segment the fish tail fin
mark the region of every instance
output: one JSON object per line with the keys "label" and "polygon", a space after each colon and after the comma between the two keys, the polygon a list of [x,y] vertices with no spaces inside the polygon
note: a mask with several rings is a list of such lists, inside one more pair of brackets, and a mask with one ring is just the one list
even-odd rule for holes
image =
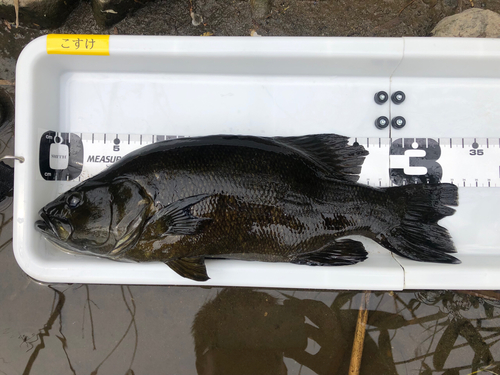
{"label": "fish tail fin", "polygon": [[387,188],[386,191],[391,200],[395,203],[396,213],[400,218],[400,224],[392,227],[383,233],[377,235],[375,240],[388,249],[397,254],[410,259],[425,262],[448,263],[462,263],[458,259],[448,254],[457,252],[448,231],[436,223],[441,219],[454,214],[455,210],[449,206],[458,206],[458,189],[454,184],[418,184]]}

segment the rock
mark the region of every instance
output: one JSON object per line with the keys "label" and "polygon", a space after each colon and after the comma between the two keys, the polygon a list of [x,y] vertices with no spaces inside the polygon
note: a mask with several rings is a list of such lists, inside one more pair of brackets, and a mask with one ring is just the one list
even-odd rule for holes
{"label": "rock", "polygon": [[271,0],[250,0],[251,9],[253,18],[258,19],[265,18],[271,11]]}
{"label": "rock", "polygon": [[[2,142],[10,143],[10,141],[5,138],[9,131],[4,130],[7,128],[13,129],[14,123],[14,108],[13,97],[14,93],[9,93],[2,87],[0,87],[0,129],[2,129]],[[14,181],[14,169],[2,161],[0,161],[0,202],[6,198],[12,196]],[[8,148],[2,147],[2,156],[6,156],[3,153],[12,151]]]}
{"label": "rock", "polygon": [[0,105],[0,127],[1,125],[4,121],[4,120],[6,117],[4,106],[3,106],[1,102]]}
{"label": "rock", "polygon": [[190,15],[192,19],[192,25],[194,26],[198,26],[203,23],[203,17],[199,14],[196,13],[192,11],[191,10]]}
{"label": "rock", "polygon": [[[71,12],[77,5],[79,1],[77,0],[19,0],[19,22],[25,26],[31,27],[36,26],[43,28],[55,28],[61,26]],[[15,0],[0,0],[0,17],[12,22],[16,21]]]}
{"label": "rock", "polygon": [[10,126],[14,124],[14,100],[13,102],[14,93],[6,90],[6,87],[0,86],[0,128],[2,131],[4,127]]}
{"label": "rock", "polygon": [[14,179],[14,168],[13,168],[2,161],[0,163],[0,202],[6,198],[12,196],[13,191]]}
{"label": "rock", "polygon": [[124,19],[128,14],[144,6],[148,0],[92,0],[92,7],[95,19],[100,26],[107,27],[112,25]]}
{"label": "rock", "polygon": [[500,14],[489,10],[484,10],[477,8],[471,8],[461,13],[442,19],[431,32],[432,35],[438,37],[477,37],[500,38]]}

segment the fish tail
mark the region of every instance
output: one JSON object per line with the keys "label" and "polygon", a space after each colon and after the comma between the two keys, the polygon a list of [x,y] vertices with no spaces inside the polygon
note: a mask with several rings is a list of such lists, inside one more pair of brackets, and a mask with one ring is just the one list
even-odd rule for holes
{"label": "fish tail", "polygon": [[399,225],[393,226],[383,233],[378,234],[375,239],[380,244],[398,255],[417,261],[443,263],[461,263],[459,259],[447,254],[456,252],[449,231],[436,223],[441,219],[454,214],[455,210],[449,206],[458,206],[458,189],[454,184],[442,184],[418,184],[387,188],[386,191],[396,208],[394,213],[400,217]]}

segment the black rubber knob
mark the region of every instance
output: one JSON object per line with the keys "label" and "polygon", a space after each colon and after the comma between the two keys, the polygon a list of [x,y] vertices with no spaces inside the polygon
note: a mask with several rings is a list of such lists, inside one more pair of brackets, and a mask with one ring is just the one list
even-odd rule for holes
{"label": "black rubber knob", "polygon": [[389,97],[386,91],[380,91],[376,93],[374,97],[375,102],[380,105],[386,102],[388,102],[387,101]]}
{"label": "black rubber knob", "polygon": [[379,116],[375,121],[375,125],[378,129],[382,129],[386,128],[389,124],[389,120],[388,118],[384,116]]}
{"label": "black rubber knob", "polygon": [[396,91],[391,95],[391,99],[394,104],[398,105],[405,101],[406,96],[405,96],[404,92],[400,91]]}
{"label": "black rubber knob", "polygon": [[402,128],[406,125],[406,121],[404,117],[400,116],[396,116],[398,117],[394,117],[391,122],[393,128],[397,129],[401,129]]}

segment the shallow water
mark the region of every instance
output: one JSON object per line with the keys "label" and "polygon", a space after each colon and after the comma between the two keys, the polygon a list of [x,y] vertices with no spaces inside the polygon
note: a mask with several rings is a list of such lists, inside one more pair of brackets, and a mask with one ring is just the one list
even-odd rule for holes
{"label": "shallow water", "polygon": [[[10,235],[11,207],[4,208],[1,240],[4,245],[0,253],[0,374],[159,374],[347,374],[359,308],[365,294],[351,291],[310,291],[232,288],[95,285],[42,285],[30,279],[18,267],[13,256]],[[432,291],[428,292],[372,292],[369,297],[368,316],[360,374],[453,374],[500,373],[500,310],[497,302],[463,292]]]}

